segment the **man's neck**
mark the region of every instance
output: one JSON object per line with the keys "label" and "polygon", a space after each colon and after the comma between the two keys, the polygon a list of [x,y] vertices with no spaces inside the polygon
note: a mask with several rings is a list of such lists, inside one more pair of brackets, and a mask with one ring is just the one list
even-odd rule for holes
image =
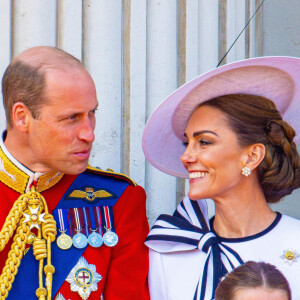
{"label": "man's neck", "polygon": [[[0,180],[6,185],[10,187],[20,193],[24,193],[24,192],[29,190],[32,183],[37,181],[38,191],[46,190],[55,184],[62,178],[63,174],[59,172],[54,171],[46,173],[32,171],[22,160],[18,159],[16,152],[20,151],[14,151],[15,148],[21,147],[21,144],[16,140],[16,145],[12,148],[12,141],[14,140],[9,138],[9,134],[5,133],[1,136],[0,145]],[[10,145],[11,151],[6,145]],[[2,140],[5,138],[5,141]]]}

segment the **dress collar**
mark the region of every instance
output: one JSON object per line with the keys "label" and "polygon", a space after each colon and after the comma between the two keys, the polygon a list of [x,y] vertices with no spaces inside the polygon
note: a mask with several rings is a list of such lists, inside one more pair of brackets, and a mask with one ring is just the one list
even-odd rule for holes
{"label": "dress collar", "polygon": [[32,183],[35,182],[36,187],[36,191],[41,192],[54,186],[63,176],[63,174],[59,172],[53,171],[46,173],[36,173],[30,170],[13,157],[5,146],[4,141],[6,135],[6,131],[4,131],[0,140],[0,181],[12,189],[22,194],[30,190]]}

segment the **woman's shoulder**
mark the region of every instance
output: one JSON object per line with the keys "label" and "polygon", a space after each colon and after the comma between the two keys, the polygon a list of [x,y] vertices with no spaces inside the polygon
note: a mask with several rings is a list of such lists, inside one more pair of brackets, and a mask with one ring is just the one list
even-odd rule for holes
{"label": "woman's shoulder", "polygon": [[296,225],[300,226],[300,219],[293,217],[283,214],[282,215],[282,221],[288,223],[292,223]]}
{"label": "woman's shoulder", "polygon": [[280,227],[284,232],[288,233],[297,232],[299,235],[300,233],[300,220],[296,218],[286,215],[282,215],[280,222]]}

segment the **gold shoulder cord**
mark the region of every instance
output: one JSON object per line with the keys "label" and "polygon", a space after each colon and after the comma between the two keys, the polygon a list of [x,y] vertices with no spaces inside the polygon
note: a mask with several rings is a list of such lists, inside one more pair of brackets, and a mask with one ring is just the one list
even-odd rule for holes
{"label": "gold shoulder cord", "polygon": [[[39,262],[39,287],[36,291],[36,295],[39,300],[51,300],[52,288],[52,277],[55,269],[51,262],[51,244],[55,239],[57,232],[56,227],[56,223],[51,214],[49,214],[47,204],[44,198],[39,192],[35,191],[35,187],[32,185],[31,190],[18,198],[15,202],[7,217],[0,233],[0,252],[4,249],[10,238],[14,235],[13,242],[0,278],[0,300],[6,299],[11,288],[19,267],[21,260],[24,255],[25,247],[27,243],[32,244],[35,257]],[[43,268],[46,276],[45,282],[46,288],[43,285]],[[35,227],[38,233],[36,235],[30,230]],[[47,263],[44,268],[44,259],[47,258]]]}

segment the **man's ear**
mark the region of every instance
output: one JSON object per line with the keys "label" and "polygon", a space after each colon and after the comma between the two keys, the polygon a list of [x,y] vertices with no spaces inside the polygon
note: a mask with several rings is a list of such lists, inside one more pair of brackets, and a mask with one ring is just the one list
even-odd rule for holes
{"label": "man's ear", "polygon": [[247,153],[247,158],[244,163],[245,166],[249,167],[252,171],[256,168],[258,167],[258,166],[264,158],[265,156],[265,147],[263,144],[259,143],[255,144],[248,146],[246,151]]}
{"label": "man's ear", "polygon": [[13,127],[22,132],[26,132],[28,128],[31,117],[32,119],[31,113],[25,104],[21,102],[18,102],[14,104],[12,110],[12,121]]}

